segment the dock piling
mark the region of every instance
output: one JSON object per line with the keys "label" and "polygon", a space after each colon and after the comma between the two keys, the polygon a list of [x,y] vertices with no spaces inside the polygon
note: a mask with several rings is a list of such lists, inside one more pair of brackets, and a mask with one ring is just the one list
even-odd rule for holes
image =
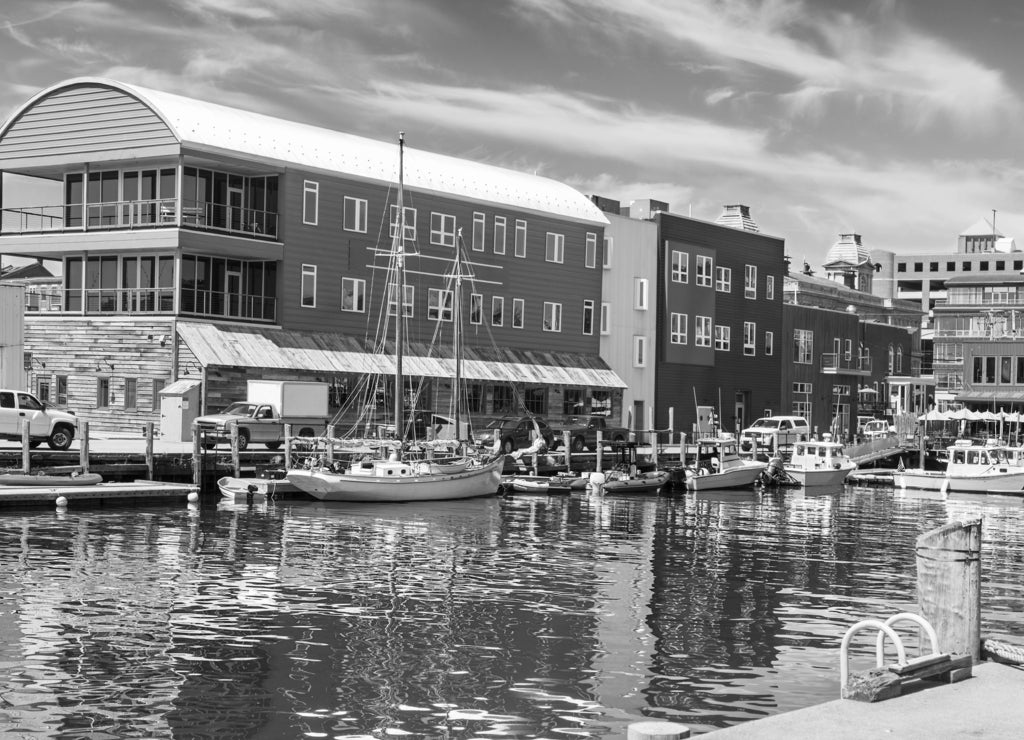
{"label": "dock piling", "polygon": [[154,460],[154,425],[151,421],[145,423],[145,434],[146,440],[145,457],[149,481],[155,479]]}
{"label": "dock piling", "polygon": [[28,418],[22,420],[21,424],[22,438],[22,473],[26,475],[30,473],[31,460],[30,455],[30,426]]}
{"label": "dock piling", "polygon": [[90,444],[89,425],[89,421],[80,421],[80,464],[84,474],[89,473]]}
{"label": "dock piling", "polygon": [[197,423],[193,422],[192,427],[193,454],[192,452],[193,482],[196,487],[202,486],[203,465],[202,450],[202,434]]}

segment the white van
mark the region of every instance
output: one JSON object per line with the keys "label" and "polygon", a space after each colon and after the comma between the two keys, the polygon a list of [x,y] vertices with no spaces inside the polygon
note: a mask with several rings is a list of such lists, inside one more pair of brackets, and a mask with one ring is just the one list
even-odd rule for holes
{"label": "white van", "polygon": [[796,416],[772,416],[758,419],[742,431],[740,437],[740,452],[748,454],[753,454],[758,452],[775,453],[782,447],[788,447],[799,441],[806,441],[810,435],[809,423],[802,417]]}

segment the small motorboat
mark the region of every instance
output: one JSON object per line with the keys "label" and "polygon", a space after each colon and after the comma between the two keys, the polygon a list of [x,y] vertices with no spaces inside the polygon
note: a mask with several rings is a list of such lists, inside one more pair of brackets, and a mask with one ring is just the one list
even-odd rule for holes
{"label": "small motorboat", "polygon": [[35,486],[58,487],[95,485],[103,482],[102,475],[95,473],[86,473],[65,475],[45,474],[25,474],[9,473],[0,475],[0,485],[11,486]]}
{"label": "small motorboat", "polygon": [[617,475],[606,480],[602,486],[602,492],[615,494],[624,493],[645,493],[658,491],[670,482],[671,474],[667,471],[660,470],[638,473],[631,475],[627,474]]}
{"label": "small motorboat", "polygon": [[299,492],[298,488],[286,479],[276,479],[224,476],[217,481],[218,488],[225,499],[240,500],[267,498],[273,498],[278,495],[283,494],[293,495]]}
{"label": "small motorboat", "polygon": [[686,473],[686,486],[689,491],[694,492],[752,486],[767,466],[767,462],[741,459],[738,454],[736,440],[728,437],[711,437],[699,439],[696,445],[693,463]]}
{"label": "small motorboat", "polygon": [[517,493],[548,493],[550,486],[550,478],[546,476],[514,476],[508,480],[506,486],[509,491]]}
{"label": "small motorboat", "polygon": [[833,441],[831,435],[827,433],[819,440],[810,440],[796,443],[790,462],[784,465],[784,470],[802,487],[842,485],[851,471],[856,470],[857,464],[846,455],[842,443]]}

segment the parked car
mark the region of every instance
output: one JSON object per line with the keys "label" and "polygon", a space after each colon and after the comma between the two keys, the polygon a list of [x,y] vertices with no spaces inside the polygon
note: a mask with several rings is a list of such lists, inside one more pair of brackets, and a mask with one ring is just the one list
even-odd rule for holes
{"label": "parked car", "polygon": [[476,444],[485,447],[493,447],[496,441],[500,441],[500,449],[507,455],[517,449],[529,447],[533,440],[535,431],[538,427],[549,449],[556,449],[556,439],[553,431],[546,421],[539,417],[525,416],[518,417],[510,416],[496,418],[488,423],[476,438]]}
{"label": "parked car", "polygon": [[79,422],[74,414],[56,409],[40,401],[31,393],[15,390],[0,390],[0,439],[21,440],[23,432],[22,424],[29,424],[29,446],[34,449],[44,441],[54,450],[66,450],[70,447],[78,429]]}
{"label": "parked car", "polygon": [[603,443],[624,441],[628,436],[628,431],[625,427],[610,425],[605,417],[596,415],[588,417],[571,417],[564,428],[560,430],[559,438],[564,438],[564,432],[570,432],[570,444],[573,452],[594,451],[597,447],[597,432],[601,431]]}
{"label": "parked car", "polygon": [[740,433],[740,450],[745,453],[755,453],[761,449],[771,453],[777,452],[780,447],[786,447],[808,439],[810,435],[810,428],[808,422],[802,416],[772,416],[758,419]]}
{"label": "parked car", "polygon": [[869,439],[883,438],[896,434],[896,428],[884,419],[873,419],[863,424],[861,433],[864,438]]}

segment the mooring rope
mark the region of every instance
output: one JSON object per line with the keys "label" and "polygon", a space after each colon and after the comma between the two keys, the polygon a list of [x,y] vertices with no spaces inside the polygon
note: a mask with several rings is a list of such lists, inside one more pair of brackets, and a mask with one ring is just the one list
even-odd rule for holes
{"label": "mooring rope", "polygon": [[1015,665],[1024,665],[1024,648],[996,640],[990,639],[986,639],[982,641],[982,657],[997,662]]}

